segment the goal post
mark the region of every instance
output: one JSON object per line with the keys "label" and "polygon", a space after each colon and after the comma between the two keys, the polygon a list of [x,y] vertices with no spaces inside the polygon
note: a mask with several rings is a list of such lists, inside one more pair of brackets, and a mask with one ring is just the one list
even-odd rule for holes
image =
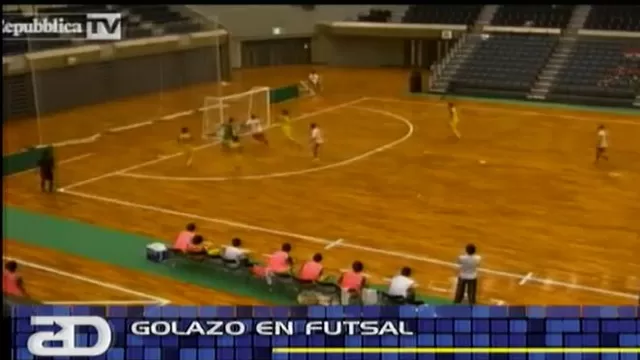
{"label": "goal post", "polygon": [[270,87],[257,87],[248,91],[220,97],[204,97],[202,135],[203,139],[209,139],[217,137],[221,125],[230,118],[234,118],[238,124],[244,123],[253,114],[262,120],[264,128],[271,127],[271,116]]}

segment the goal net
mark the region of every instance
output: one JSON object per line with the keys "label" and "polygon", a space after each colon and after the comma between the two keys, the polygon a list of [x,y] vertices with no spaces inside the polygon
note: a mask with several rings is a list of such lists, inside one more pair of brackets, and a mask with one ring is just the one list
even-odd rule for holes
{"label": "goal net", "polygon": [[[252,114],[262,120],[262,124],[265,129],[271,126],[270,102],[269,87],[258,87],[245,92],[221,97],[205,97],[203,111],[203,125],[202,134],[203,138],[208,139],[217,138],[222,124],[230,118],[234,118],[237,125],[243,124]],[[243,130],[238,132],[242,134]]]}

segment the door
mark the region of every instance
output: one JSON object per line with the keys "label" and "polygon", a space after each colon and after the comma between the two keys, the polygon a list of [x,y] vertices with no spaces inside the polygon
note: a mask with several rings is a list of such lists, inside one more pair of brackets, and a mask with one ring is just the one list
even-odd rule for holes
{"label": "door", "polygon": [[277,39],[250,41],[242,41],[242,67],[248,67],[290,65],[311,64],[311,38],[304,38],[297,38]]}
{"label": "door", "polygon": [[254,67],[265,66],[269,65],[270,59],[270,52],[263,42],[259,41],[247,41],[242,43],[242,67]]}
{"label": "door", "polygon": [[415,66],[415,40],[407,39],[406,38],[403,42],[403,66],[407,68],[409,68]]}
{"label": "door", "polygon": [[440,53],[439,52],[438,45],[439,39],[422,39],[419,48],[421,52],[421,62],[420,66],[425,69],[430,69],[430,67],[438,61]]}

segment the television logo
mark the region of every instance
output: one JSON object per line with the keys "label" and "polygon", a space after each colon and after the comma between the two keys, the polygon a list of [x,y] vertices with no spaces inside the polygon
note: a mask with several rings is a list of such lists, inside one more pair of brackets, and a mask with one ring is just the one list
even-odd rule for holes
{"label": "television logo", "polygon": [[[111,345],[112,339],[112,331],[108,322],[101,317],[91,316],[33,316],[31,319],[31,326],[59,326],[60,330],[56,332],[50,331],[45,331],[37,332],[29,337],[27,344],[28,349],[31,354],[35,356],[50,357],[63,356],[76,357],[80,356],[87,357],[98,356],[106,353]],[[96,344],[90,347],[76,347],[75,340],[75,326],[89,326],[94,328],[97,332],[97,340]],[[61,342],[62,346],[45,346],[45,342],[53,342],[51,341]]]}
{"label": "television logo", "polygon": [[122,40],[122,19],[120,13],[91,13],[87,14],[86,25],[86,36],[87,40]]}
{"label": "television logo", "polygon": [[13,16],[3,17],[3,40],[21,39],[25,37],[34,36],[40,39],[57,39],[61,36],[65,38],[71,37],[78,38],[83,37],[87,40],[98,41],[117,41],[122,40],[123,21],[121,13],[90,13],[88,14],[66,14],[62,15],[50,14],[46,16],[37,15],[28,17],[20,16]]}

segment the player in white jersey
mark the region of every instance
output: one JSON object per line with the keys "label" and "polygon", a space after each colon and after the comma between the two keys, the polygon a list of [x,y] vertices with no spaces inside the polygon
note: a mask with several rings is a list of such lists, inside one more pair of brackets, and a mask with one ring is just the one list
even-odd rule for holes
{"label": "player in white jersey", "polygon": [[320,92],[321,88],[321,80],[319,74],[314,70],[312,70],[308,76],[307,82],[308,86],[308,90],[314,95]]}
{"label": "player in white jersey", "polygon": [[596,156],[595,163],[598,163],[601,158],[608,160],[608,156],[606,153],[609,145],[608,142],[608,132],[605,128],[603,124],[598,127],[597,135],[596,152]]}
{"label": "player in white jersey", "polygon": [[321,146],[324,142],[322,131],[314,122],[310,126],[310,140],[313,157],[314,161],[319,159],[319,150]]}
{"label": "player in white jersey", "polygon": [[265,135],[261,120],[257,116],[252,114],[249,119],[245,122],[245,126],[249,127],[249,130],[253,139],[262,143],[269,146],[268,141]]}

